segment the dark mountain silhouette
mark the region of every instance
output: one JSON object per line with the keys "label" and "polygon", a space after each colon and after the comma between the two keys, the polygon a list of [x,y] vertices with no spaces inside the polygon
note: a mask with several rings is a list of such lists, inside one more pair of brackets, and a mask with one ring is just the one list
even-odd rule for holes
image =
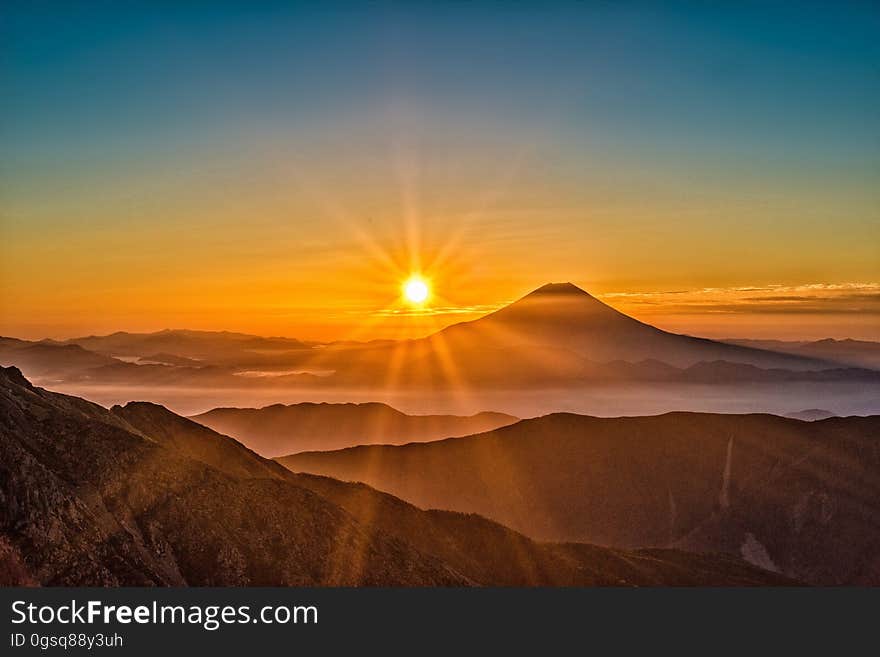
{"label": "dark mountain silhouette", "polygon": [[368,532],[336,505],[277,476],[234,476],[175,450],[161,438],[147,436],[118,415],[80,399],[46,392],[32,386],[16,371],[3,370],[0,388],[0,479],[3,498],[0,514],[0,531],[21,555],[31,577],[40,583],[55,585],[195,585],[418,584],[459,584],[467,581],[444,565],[379,532]]}
{"label": "dark mountain silhouette", "polygon": [[478,516],[439,511],[430,513],[367,487],[296,474],[251,452],[235,441],[150,403],[134,403],[108,410],[81,399],[49,392],[31,385],[16,368],[2,368],[0,372],[0,573],[3,584],[84,585],[659,585],[754,585],[789,584],[793,581],[728,557],[685,553],[679,550],[627,551],[572,544],[541,544]]}
{"label": "dark mountain silhouette", "polygon": [[[605,382],[667,380],[689,383],[688,368],[700,363],[721,362],[754,368],[747,378],[751,381],[808,380],[818,381],[863,380],[877,375],[859,370],[825,373],[820,370],[840,369],[838,364],[804,356],[779,353],[666,332],[622,314],[571,283],[545,285],[504,308],[476,320],[453,325],[422,339],[372,345],[333,345],[311,352],[311,366],[334,371],[328,383],[353,386],[456,387],[482,388],[569,387],[600,384]],[[742,380],[741,371],[730,367],[728,371],[738,377],[731,382]],[[725,373],[715,366],[720,377]]]}
{"label": "dark mountain silhouette", "polygon": [[308,349],[311,345],[292,338],[278,337],[264,337],[225,331],[199,331],[180,329],[167,329],[152,333],[137,333],[119,332],[103,336],[89,336],[65,340],[62,344],[74,344],[95,352],[112,356],[143,357],[158,353],[169,354],[190,359],[221,362],[249,355],[257,359],[261,353],[293,351]]}
{"label": "dark mountain silhouette", "polygon": [[493,347],[487,344],[450,349],[449,345],[424,340],[316,349],[309,348],[272,352],[246,350],[217,352],[212,360],[198,360],[166,353],[113,357],[84,349],[78,345],[47,341],[30,342],[4,337],[0,341],[0,364],[20,367],[25,374],[42,383],[117,387],[134,386],[171,389],[176,388],[277,388],[338,389],[348,387],[381,386],[395,388],[426,387],[449,387],[524,389],[539,387],[573,388],[586,386],[627,385],[654,382],[681,384],[795,383],[799,382],[880,384],[880,374],[875,370],[838,367],[813,371],[805,370],[763,369],[750,365],[725,361],[701,362],[682,370],[657,360],[594,362],[568,349],[527,345]]}
{"label": "dark mountain silhouette", "polygon": [[478,515],[439,510],[424,511],[395,497],[361,484],[344,483],[331,478],[300,474],[298,483],[334,501],[363,523],[407,541],[424,553],[438,557],[474,581],[506,586],[559,585],[593,586],[644,585],[719,585],[722,581],[731,586],[793,583],[790,579],[765,571],[752,571],[743,560],[721,554],[688,553],[674,549],[619,550],[580,543],[538,543],[523,535]]}
{"label": "dark mountain silhouette", "polygon": [[672,413],[655,417],[603,418],[557,414],[529,420],[476,436],[400,446],[363,446],[332,452],[301,454],[279,459],[288,469],[363,482],[421,506],[478,513],[542,540],[579,541],[624,547],[683,546],[696,551],[721,551],[746,558],[799,579],[822,584],[880,583],[880,416],[840,418],[806,422],[766,415],[724,415],[689,413]]}
{"label": "dark mountain silhouette", "polygon": [[0,339],[0,365],[18,367],[33,377],[67,377],[88,369],[120,363],[111,357],[91,352],[77,345],[63,345],[46,342],[32,342],[5,337]]}
{"label": "dark mountain silhouette", "polygon": [[880,383],[880,371],[862,368],[833,368],[814,371],[794,371],[776,368],[764,369],[746,364],[723,361],[699,362],[698,363],[678,372],[665,380],[689,383],[720,384],[745,383],[820,382],[853,382]]}
{"label": "dark mountain silhouette", "polygon": [[817,369],[828,367],[827,363],[799,356],[786,355],[667,332],[634,319],[612,308],[571,283],[546,284],[510,305],[479,319],[450,326],[429,339],[444,341],[453,348],[459,345],[530,345],[550,346],[570,350],[594,362],[606,362],[620,359],[631,362],[653,359],[678,367],[687,367],[703,361],[721,360],[764,368]]}
{"label": "dark mountain silhouette", "polygon": [[[579,388],[612,384],[635,385],[653,381],[680,384],[808,383],[880,385],[878,371],[843,365],[825,354],[788,353],[669,333],[622,314],[570,283],[545,285],[504,308],[473,321],[455,324],[423,339],[398,341],[342,342],[317,345],[288,338],[255,336],[228,332],[173,330],[142,334],[122,332],[55,342],[0,344],[0,355],[6,354],[4,363],[23,367],[27,374],[55,384],[184,388],[260,388],[456,390]],[[22,347],[27,344],[45,350],[38,367]],[[829,394],[846,395],[847,389],[828,385]],[[839,354],[841,341],[828,355]]]}
{"label": "dark mountain silhouette", "polygon": [[732,339],[724,341],[733,344],[821,359],[855,367],[880,369],[880,342],[849,339],[838,340],[827,338],[822,340],[812,341],[792,341],[741,339]]}
{"label": "dark mountain silhouette", "polygon": [[324,378],[308,373],[301,373],[251,378],[237,375],[235,368],[225,366],[207,365],[195,367],[153,363],[142,363],[123,362],[118,360],[110,364],[72,372],[64,378],[64,382],[73,384],[82,383],[109,386],[146,386],[160,389],[212,387],[217,388],[264,388],[268,387],[287,388],[320,387]]}
{"label": "dark mountain silhouette", "polygon": [[834,413],[823,409],[806,409],[801,411],[786,414],[786,417],[807,421],[811,421],[822,420],[838,416]]}
{"label": "dark mountain silhouette", "polygon": [[484,412],[469,416],[439,415],[407,415],[385,404],[380,403],[342,404],[316,403],[301,403],[289,405],[278,404],[257,409],[219,408],[190,418],[219,432],[233,436],[251,449],[265,456],[275,456],[310,450],[331,450],[361,444],[396,444],[478,433],[514,423],[518,418],[500,413]]}

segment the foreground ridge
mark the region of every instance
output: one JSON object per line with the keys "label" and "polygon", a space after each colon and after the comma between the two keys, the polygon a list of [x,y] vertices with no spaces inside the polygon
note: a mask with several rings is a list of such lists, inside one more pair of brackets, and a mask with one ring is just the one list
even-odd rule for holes
{"label": "foreground ridge", "polygon": [[84,400],[31,387],[13,367],[0,370],[0,479],[6,500],[0,526],[3,583],[20,584],[30,581],[45,585],[267,585],[343,585],[418,586],[481,585],[752,585],[789,584],[793,581],[728,557],[689,554],[681,551],[623,551],[578,544],[542,544],[479,516],[422,509],[364,486],[292,473],[250,451],[235,441],[153,404],[137,403],[108,410]]}

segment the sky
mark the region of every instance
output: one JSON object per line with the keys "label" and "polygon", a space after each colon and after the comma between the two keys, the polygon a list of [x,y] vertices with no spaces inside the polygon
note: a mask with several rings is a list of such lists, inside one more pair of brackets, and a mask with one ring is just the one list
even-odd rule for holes
{"label": "sky", "polygon": [[[522,2],[218,3],[4,2],[0,25],[0,334],[34,338],[170,328],[223,329],[318,339],[409,337],[488,312],[548,282],[571,281],[630,315],[664,328],[712,337],[880,339],[880,7],[875,3],[752,3]],[[432,297],[422,308],[401,301],[401,284],[414,272],[431,281]]]}

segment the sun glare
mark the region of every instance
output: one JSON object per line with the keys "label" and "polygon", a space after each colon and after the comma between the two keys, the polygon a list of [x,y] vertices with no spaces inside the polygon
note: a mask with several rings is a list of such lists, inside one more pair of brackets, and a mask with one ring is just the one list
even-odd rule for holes
{"label": "sun glare", "polygon": [[422,304],[427,300],[430,290],[427,282],[423,279],[417,276],[413,276],[404,283],[403,290],[404,296],[408,302],[415,304]]}

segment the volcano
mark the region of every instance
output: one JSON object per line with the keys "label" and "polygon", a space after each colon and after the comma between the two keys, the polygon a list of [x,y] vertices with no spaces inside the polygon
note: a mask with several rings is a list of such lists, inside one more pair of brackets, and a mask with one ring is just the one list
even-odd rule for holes
{"label": "volcano", "polygon": [[334,381],[343,384],[418,388],[448,386],[526,388],[539,386],[561,388],[615,381],[686,381],[690,366],[710,364],[718,382],[724,382],[730,368],[752,367],[751,379],[763,380],[771,369],[781,373],[825,371],[838,366],[830,361],[667,332],[623,314],[571,283],[550,283],[535,290],[510,305],[475,320],[452,325],[424,338],[389,343],[332,347],[318,352],[311,366],[335,371]]}
{"label": "volcano", "polygon": [[594,362],[657,360],[678,367],[688,367],[697,363],[719,360],[765,368],[783,368],[793,370],[820,369],[830,367],[829,363],[818,359],[717,342],[712,340],[667,332],[623,314],[571,283],[550,283],[535,290],[510,305],[476,320],[450,326],[426,339],[445,342],[453,348],[543,347],[568,351]]}

